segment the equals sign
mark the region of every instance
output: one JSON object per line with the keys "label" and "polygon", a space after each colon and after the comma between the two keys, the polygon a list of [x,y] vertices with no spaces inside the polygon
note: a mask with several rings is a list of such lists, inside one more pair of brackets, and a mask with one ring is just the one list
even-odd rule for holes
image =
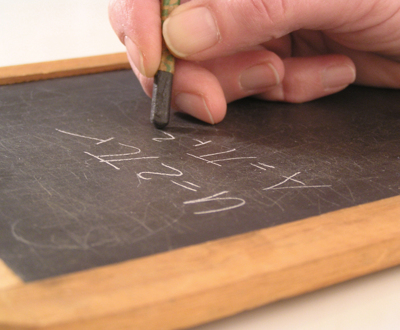
{"label": "equals sign", "polygon": [[171,180],[171,182],[185,189],[192,191],[197,192],[197,189],[194,188],[201,188],[201,187],[193,183],[186,181],[183,182],[186,184],[186,185],[179,183],[175,181]]}
{"label": "equals sign", "polygon": [[275,169],[275,167],[270,165],[265,164],[260,162],[259,162],[256,164],[251,163],[251,165],[259,169],[266,171],[267,168],[270,168]]}

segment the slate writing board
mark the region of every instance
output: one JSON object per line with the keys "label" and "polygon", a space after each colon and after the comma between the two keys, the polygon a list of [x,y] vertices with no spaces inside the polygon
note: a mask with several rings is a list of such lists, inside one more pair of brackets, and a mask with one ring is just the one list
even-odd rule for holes
{"label": "slate writing board", "polygon": [[0,256],[16,274],[26,281],[31,281],[149,255],[219,238],[286,223],[335,210],[398,195],[400,191],[400,91],[352,87],[336,95],[299,105],[266,102],[253,99],[245,99],[229,105],[227,119],[215,126],[206,125],[183,115],[174,114],[166,131],[156,130],[149,121],[150,102],[129,70],[0,87]]}

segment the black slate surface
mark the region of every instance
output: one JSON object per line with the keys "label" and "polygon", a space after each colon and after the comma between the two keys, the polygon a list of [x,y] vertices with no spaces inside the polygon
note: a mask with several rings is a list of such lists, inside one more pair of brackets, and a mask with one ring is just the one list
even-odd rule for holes
{"label": "black slate surface", "polygon": [[157,253],[206,241],[299,220],[307,217],[400,194],[400,91],[352,87],[336,95],[300,105],[275,103],[246,99],[230,104],[227,117],[220,125],[209,126],[182,115],[174,114],[166,130],[156,130],[149,121],[150,103],[130,71],[121,71],[0,87],[0,257],[24,280],[31,281]]}

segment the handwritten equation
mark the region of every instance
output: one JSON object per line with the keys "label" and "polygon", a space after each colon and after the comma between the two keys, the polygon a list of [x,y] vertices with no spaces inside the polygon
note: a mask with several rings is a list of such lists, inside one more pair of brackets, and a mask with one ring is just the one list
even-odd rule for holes
{"label": "handwritten equation", "polygon": [[[205,197],[202,191],[202,186],[199,182],[185,178],[185,170],[169,164],[163,159],[166,155],[146,155],[139,147],[117,141],[114,137],[106,138],[93,137],[74,132],[56,129],[59,133],[79,139],[84,139],[93,142],[94,147],[113,142],[115,147],[118,147],[118,152],[107,154],[84,151],[85,155],[96,160],[101,164],[108,166],[115,170],[120,172],[122,163],[130,163],[134,166],[139,188],[143,181],[150,181],[156,178],[162,178],[171,184],[184,190],[199,195],[183,202],[183,206],[197,205],[197,209],[191,212],[196,215],[200,215],[225,212],[245,206],[246,202],[245,196],[233,195],[230,190],[214,191],[210,196],[209,192]],[[272,191],[277,190],[312,189],[328,189],[332,186],[328,184],[307,184],[304,180],[300,171],[287,175],[281,175],[279,180],[275,180],[277,168],[274,164],[269,164],[258,157],[244,155],[235,148],[215,152],[216,143],[211,140],[190,138],[191,142],[190,148],[191,152],[184,152],[183,157],[197,161],[211,167],[233,166],[238,162],[245,163],[249,168],[264,174],[265,185],[258,190],[266,194]],[[152,138],[155,144],[176,142],[176,137],[169,132],[161,132],[165,136]],[[155,162],[163,169],[159,171],[146,170],[148,163],[144,164],[143,160]],[[267,174],[275,172],[272,176]]]}

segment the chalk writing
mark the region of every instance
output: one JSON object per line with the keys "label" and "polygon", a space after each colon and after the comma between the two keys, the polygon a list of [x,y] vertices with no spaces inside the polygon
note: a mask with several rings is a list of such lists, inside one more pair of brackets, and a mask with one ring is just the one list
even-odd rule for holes
{"label": "chalk writing", "polygon": [[[221,192],[215,193],[209,190],[205,191],[202,187],[188,180],[171,180],[172,177],[176,178],[185,176],[185,171],[182,171],[179,165],[169,165],[164,162],[160,161],[160,165],[167,170],[159,171],[149,170],[145,168],[135,172],[140,184],[141,180],[149,181],[157,177],[161,179],[169,179],[164,184],[172,184],[189,192],[199,194],[201,190],[209,196],[185,201],[182,202],[183,206],[196,206],[195,215],[205,215],[209,214],[230,211],[242,207],[246,205],[246,200],[240,196],[241,192],[234,192],[235,196],[228,196],[231,190],[228,183],[225,187],[229,189]],[[260,160],[255,156],[241,155],[237,148],[233,148],[223,151],[206,153],[198,155],[188,152],[185,154],[190,157],[221,168],[222,163],[229,163],[234,169],[236,160],[257,160],[247,164],[259,170],[257,175],[263,175],[265,180],[271,180],[276,177],[276,167]],[[162,156],[141,156],[142,150],[138,147],[127,144],[119,143],[114,143],[118,148],[118,152],[106,154],[96,154],[84,150],[84,154],[97,159],[100,163],[104,163],[119,171],[121,169],[116,165],[122,162],[145,160],[156,160],[162,158]],[[283,180],[265,187],[259,187],[260,191],[266,192],[270,191],[288,189],[309,189],[328,188],[332,185],[308,185],[304,181],[299,179],[301,172],[297,172],[289,176],[282,176]],[[79,138],[95,141],[97,145],[112,141],[115,138],[102,139],[83,135],[57,129],[58,132]],[[160,137],[152,138],[152,140],[159,143],[176,140],[175,136],[166,132],[161,132],[167,137]],[[193,147],[210,146],[215,149],[215,144],[210,140],[192,139],[191,140],[197,142]],[[139,162],[137,166],[142,167],[149,167],[148,163],[144,164]],[[213,183],[213,187],[219,187],[219,184]],[[121,147],[125,149],[121,153]],[[191,177],[196,176],[191,173]]]}
{"label": "chalk writing", "polygon": [[174,177],[178,177],[183,175],[183,173],[177,169],[176,169],[171,166],[165,165],[167,164],[162,163],[161,165],[174,171],[176,173],[171,173],[153,172],[141,172],[137,174],[137,177],[140,179],[147,180],[151,180],[151,177],[145,177],[144,175],[146,174],[150,175],[167,176]]}
{"label": "chalk writing", "polygon": [[152,140],[157,142],[161,142],[166,141],[175,140],[175,137],[171,134],[163,131],[162,133],[168,136],[166,137],[168,138],[153,138]]}
{"label": "chalk writing", "polygon": [[[280,189],[292,189],[311,188],[327,188],[332,186],[330,185],[307,185],[303,182],[293,178],[295,177],[301,173],[302,172],[298,172],[288,177],[282,176],[286,179],[276,184],[269,187],[263,189],[263,190]],[[300,184],[300,186],[290,186],[282,187],[280,186],[287,182],[292,181]]]}
{"label": "chalk writing", "polygon": [[100,139],[86,136],[78,134],[65,131],[55,128],[57,129],[55,130],[61,133],[73,136],[82,138],[92,140],[97,141],[99,142],[95,144],[97,145],[101,145],[100,144],[108,142],[114,139],[114,137],[113,137],[106,139]]}
{"label": "chalk writing", "polygon": [[250,165],[254,166],[255,167],[264,171],[266,171],[266,168],[270,168],[275,169],[275,167],[270,165],[265,164],[260,162],[257,163],[259,164],[255,164],[251,163]]}
{"label": "chalk writing", "polygon": [[205,141],[204,142],[200,140],[196,139],[192,139],[197,142],[199,143],[195,145],[194,146],[196,147],[204,145],[211,143],[213,142],[211,140]]}
{"label": "chalk writing", "polygon": [[218,201],[236,201],[239,203],[225,207],[220,207],[222,208],[208,210],[204,211],[198,211],[193,213],[197,215],[214,213],[226,211],[241,207],[242,206],[246,204],[245,200],[241,198],[233,197],[218,197],[228,193],[230,192],[229,191],[225,191],[206,197],[195,200],[188,201],[184,202],[185,205],[194,204],[204,203],[208,203]]}
{"label": "chalk writing", "polygon": [[195,187],[199,188],[201,187],[197,185],[187,181],[183,181],[186,183]]}
{"label": "chalk writing", "polygon": [[[190,187],[184,185],[175,181],[171,180],[172,183],[181,187],[188,190],[192,191],[197,192],[197,189]],[[196,185],[186,181],[183,181],[186,183],[194,187],[200,188],[200,187]]]}
{"label": "chalk writing", "polygon": [[[141,149],[137,148],[137,147],[121,143],[118,143],[118,145],[126,148],[133,149],[133,152],[120,153],[116,154],[111,154],[95,155],[85,150],[84,153],[96,159],[101,163],[104,163],[112,167],[117,170],[120,170],[120,168],[112,163],[149,159],[156,159],[160,158],[156,156],[140,157],[128,157],[133,156],[141,153]],[[58,132],[72,136],[92,140],[99,141],[96,145],[104,144],[105,143],[114,140],[114,137],[107,139],[101,139],[65,131],[64,130],[56,129]]]}
{"label": "chalk writing", "polygon": [[[107,155],[103,155],[97,156],[85,151],[84,153],[97,159],[102,163],[105,163],[109,165],[117,170],[120,170],[120,168],[113,164],[111,163],[116,162],[120,162],[137,160],[150,159],[156,159],[160,157],[151,156],[149,157],[140,157],[120,158],[110,159],[108,158],[115,157],[121,157],[135,155],[141,152],[139,148],[135,148],[139,150],[138,152],[134,153],[117,154]],[[134,148],[136,147],[131,147]]]}
{"label": "chalk writing", "polygon": [[188,153],[186,154],[188,155],[206,162],[207,163],[212,164],[218,166],[223,166],[218,162],[222,162],[235,160],[250,159],[254,159],[258,157],[237,157],[225,158],[210,160],[211,159],[206,159],[206,157],[210,157],[217,156],[225,154],[232,153],[236,151],[236,149],[232,149],[226,151],[215,153],[207,154],[199,156],[198,156]]}

